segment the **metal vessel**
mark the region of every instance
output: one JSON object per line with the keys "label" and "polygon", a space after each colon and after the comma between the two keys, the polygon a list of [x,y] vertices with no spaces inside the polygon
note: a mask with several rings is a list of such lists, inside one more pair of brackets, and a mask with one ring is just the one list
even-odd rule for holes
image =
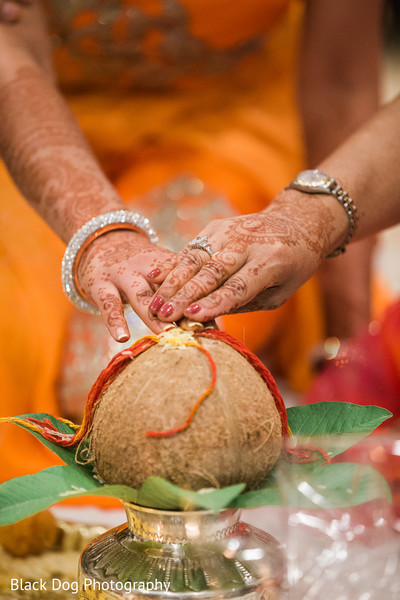
{"label": "metal vessel", "polygon": [[240,521],[241,510],[226,510],[216,513],[209,511],[196,511],[190,512],[157,510],[124,503],[129,523],[110,530],[94,539],[81,554],[79,577],[80,600],[87,600],[141,600],[145,597],[156,599],[215,600],[242,598],[249,600],[277,600],[284,569],[283,555],[278,542],[271,536],[254,527]]}

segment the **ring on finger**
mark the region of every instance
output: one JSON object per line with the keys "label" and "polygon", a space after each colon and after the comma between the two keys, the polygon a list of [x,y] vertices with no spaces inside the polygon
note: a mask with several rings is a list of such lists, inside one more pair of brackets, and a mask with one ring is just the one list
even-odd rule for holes
{"label": "ring on finger", "polygon": [[188,244],[191,249],[200,249],[206,251],[209,255],[211,259],[214,255],[214,253],[209,243],[208,238],[207,236],[198,236],[188,243]]}

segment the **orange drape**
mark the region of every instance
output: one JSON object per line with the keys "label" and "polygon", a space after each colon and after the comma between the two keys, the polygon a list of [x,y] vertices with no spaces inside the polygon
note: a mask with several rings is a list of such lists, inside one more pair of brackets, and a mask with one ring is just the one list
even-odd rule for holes
{"label": "orange drape", "polygon": [[[244,58],[234,71],[193,84],[189,82],[163,93],[112,90],[75,92],[68,94],[68,100],[101,162],[126,200],[146,192],[150,188],[182,173],[191,173],[225,196],[242,213],[261,210],[303,165],[301,133],[295,100],[295,61],[300,15],[296,6],[283,19],[276,21],[288,3],[284,0],[243,0],[235,14],[230,0],[207,2],[186,2],[194,33],[217,47],[239,41],[240,35],[261,34],[260,22],[273,24],[264,49]],[[1,228],[0,235],[1,266],[0,273],[0,339],[1,417],[43,410],[57,415],[57,382],[61,354],[71,307],[61,292],[60,265],[63,249],[56,237],[23,200],[1,166],[0,175]],[[267,343],[273,347],[274,357],[294,386],[304,388],[309,381],[308,351],[323,335],[317,283],[313,279],[277,311],[226,317],[227,331],[259,353]],[[0,426],[0,459],[1,479],[33,472],[55,463],[54,457],[27,433],[14,426]],[[76,61],[68,72],[68,56],[61,47],[56,62],[67,82],[80,74]],[[142,6],[157,10],[157,2],[141,2]]]}

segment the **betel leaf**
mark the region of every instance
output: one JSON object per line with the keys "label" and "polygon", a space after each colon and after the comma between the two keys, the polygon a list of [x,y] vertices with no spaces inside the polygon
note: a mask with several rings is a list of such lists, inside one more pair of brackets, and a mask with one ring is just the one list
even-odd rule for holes
{"label": "betel leaf", "polygon": [[353,445],[363,437],[369,434],[386,420],[391,417],[392,413],[384,408],[372,405],[365,406],[344,402],[319,402],[321,403],[309,404],[288,408],[287,412],[289,426],[294,436],[300,437],[302,444],[315,444],[316,440],[319,447],[326,449],[330,457],[336,456]]}
{"label": "betel leaf", "polygon": [[377,499],[385,499],[390,502],[392,498],[390,489],[385,478],[371,466],[354,463],[337,463],[325,465],[317,464],[300,465],[288,463],[281,461],[263,488],[258,490],[243,493],[231,503],[231,507],[239,508],[253,508],[269,505],[292,506],[298,508],[319,508],[328,509],[354,506]]}
{"label": "betel leaf", "polygon": [[[93,475],[93,468],[91,463],[77,463],[77,448],[63,447],[46,439],[38,432],[34,431],[21,422],[15,422],[15,424],[29,432],[61,459],[65,464],[72,466],[78,466],[83,470]],[[50,420],[57,428],[59,432],[64,433],[74,434],[75,430],[66,423],[59,419],[46,413],[33,413],[21,415],[18,417],[21,419],[29,417],[42,421],[46,419]],[[87,448],[87,443],[84,442],[78,451],[81,456],[83,452]]]}

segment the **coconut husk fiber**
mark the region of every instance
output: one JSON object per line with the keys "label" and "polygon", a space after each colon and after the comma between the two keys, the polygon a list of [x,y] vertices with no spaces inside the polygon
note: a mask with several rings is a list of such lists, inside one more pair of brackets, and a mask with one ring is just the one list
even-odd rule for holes
{"label": "coconut husk fiber", "polygon": [[160,476],[184,488],[195,490],[207,487],[220,487],[242,482],[246,483],[248,489],[253,489],[263,482],[279,456],[282,442],[282,423],[274,399],[265,382],[248,361],[229,345],[219,340],[199,337],[200,343],[209,351],[216,365],[217,376],[214,390],[201,403],[189,427],[183,431],[168,437],[146,437],[146,431],[165,431],[184,423],[194,404],[211,382],[211,367],[207,356],[199,349],[191,346],[164,349],[156,344],[132,360],[102,394],[96,406],[91,433],[91,442],[96,472],[107,484],[125,484],[138,489],[149,476]]}

